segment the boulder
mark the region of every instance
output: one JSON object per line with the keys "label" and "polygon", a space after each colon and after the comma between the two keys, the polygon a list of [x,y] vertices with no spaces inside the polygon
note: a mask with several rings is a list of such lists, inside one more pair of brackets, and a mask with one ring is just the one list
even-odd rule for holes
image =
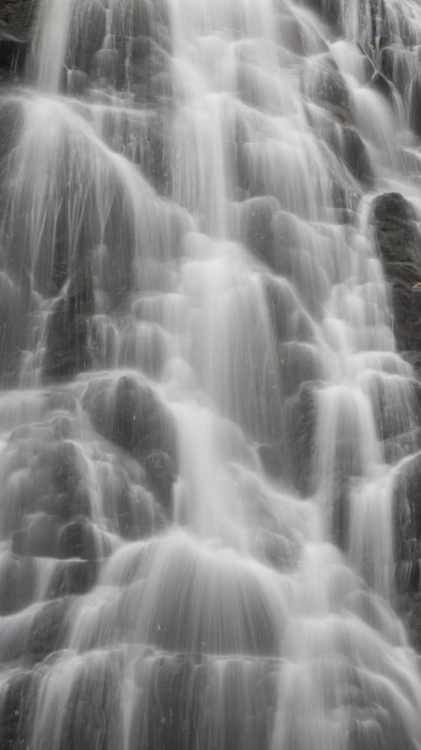
{"label": "boulder", "polygon": [[386,265],[386,271],[388,263],[418,263],[420,256],[417,246],[418,236],[414,223],[415,213],[412,207],[400,193],[388,193],[377,197],[373,203],[373,218],[378,246],[381,256]]}
{"label": "boulder", "polygon": [[[87,390],[83,400],[84,407],[90,415],[94,427],[102,436],[111,441],[128,453],[144,467],[146,482],[158,503],[166,513],[170,510],[172,490],[178,467],[175,423],[171,413],[147,384],[139,379],[125,374],[114,382],[110,380],[92,381]],[[127,493],[122,492],[118,499],[117,520],[122,536],[130,536],[132,525],[137,529],[137,535],[148,531],[150,522],[143,531],[142,511],[137,519],[138,503],[133,507]]]}
{"label": "boulder", "polygon": [[87,522],[83,519],[78,519],[64,526],[61,531],[58,538],[58,557],[62,559],[79,558],[83,560],[92,561],[96,560],[100,555],[98,550],[96,537],[93,525]]}
{"label": "boulder", "polygon": [[175,460],[176,454],[175,423],[170,412],[160,401],[152,388],[142,381],[129,375],[124,375],[114,382],[108,380],[92,381],[86,392],[83,402],[97,431],[141,461],[152,452],[161,450]]}

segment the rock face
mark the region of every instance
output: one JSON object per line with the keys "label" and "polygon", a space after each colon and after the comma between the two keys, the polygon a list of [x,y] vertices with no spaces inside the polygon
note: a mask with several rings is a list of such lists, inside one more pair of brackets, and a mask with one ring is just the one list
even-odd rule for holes
{"label": "rock face", "polygon": [[409,353],[407,358],[417,366],[417,353],[421,348],[421,259],[420,238],[415,219],[414,209],[403,196],[397,193],[387,193],[378,197],[373,203],[373,223],[377,245],[392,292],[393,307],[395,319],[394,330],[397,342],[401,350]]}
{"label": "rock face", "polygon": [[16,75],[22,73],[24,66],[31,36],[31,30],[36,12],[37,1],[31,0],[0,0],[0,84],[8,81]]}
{"label": "rock face", "polygon": [[73,274],[67,295],[57,300],[53,311],[49,319],[47,335],[46,357],[44,371],[44,375],[47,380],[55,380],[66,379],[81,371],[85,371],[90,368],[92,359],[88,344],[88,318],[94,311],[92,280],[89,264],[85,264],[77,269]]}
{"label": "rock face", "polygon": [[152,389],[148,385],[129,376],[121,376],[115,384],[107,380],[91,382],[84,400],[84,407],[90,415],[93,425],[99,433],[135,458],[144,468],[147,484],[164,511],[170,511],[172,488],[176,476],[177,458],[175,425],[171,413],[159,400]]}
{"label": "rock face", "polygon": [[[397,343],[403,355],[413,366],[417,375],[421,375],[421,247],[415,212],[412,206],[400,193],[387,193],[378,197],[373,203],[373,224],[377,246],[391,288],[394,318],[394,331]],[[421,649],[419,622],[421,608],[420,583],[421,532],[421,473],[419,430],[415,428],[409,437],[403,436],[403,451],[416,453],[412,459],[404,462],[396,478],[394,492],[395,555],[397,560],[396,575],[397,588],[400,595],[398,603],[413,645],[417,650]],[[420,420],[420,385],[414,382],[414,406]],[[417,133],[416,123],[412,123],[413,127]]]}

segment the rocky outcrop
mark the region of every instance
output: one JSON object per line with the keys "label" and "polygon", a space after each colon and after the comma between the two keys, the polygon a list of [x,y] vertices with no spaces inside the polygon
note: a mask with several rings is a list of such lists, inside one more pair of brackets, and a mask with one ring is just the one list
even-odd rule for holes
{"label": "rocky outcrop", "polygon": [[0,0],[0,84],[8,82],[23,72],[31,38],[33,25],[37,8],[37,0]]}
{"label": "rocky outcrop", "polygon": [[[405,359],[411,363],[419,377],[421,373],[421,244],[414,208],[400,193],[388,193],[380,196],[373,203],[373,226],[377,246],[391,290],[394,319],[394,331],[397,343]],[[403,461],[396,477],[394,488],[394,516],[396,571],[396,584],[398,592],[397,604],[406,625],[412,645],[419,651],[421,647],[419,627],[421,608],[420,582],[421,530],[421,466],[419,428],[415,427],[408,435],[400,436],[401,454],[397,458],[403,458],[406,453],[414,453],[414,457]],[[421,417],[420,385],[414,382],[414,406],[418,414],[418,425]]]}
{"label": "rocky outcrop", "polygon": [[394,331],[399,348],[407,354],[407,358],[417,367],[421,345],[421,251],[419,231],[415,222],[415,212],[410,203],[399,193],[387,193],[376,198],[373,204],[373,224],[377,247],[391,288],[394,317]]}
{"label": "rocky outcrop", "polygon": [[76,269],[73,273],[67,295],[56,300],[54,308],[50,316],[48,325],[44,376],[47,381],[66,379],[75,375],[79,372],[88,370],[93,362],[88,342],[89,331],[88,326],[88,318],[94,313],[94,301],[91,271],[88,263]]}
{"label": "rocky outcrop", "polygon": [[130,376],[122,376],[115,382],[106,379],[101,381],[91,381],[83,402],[95,428],[99,433],[136,459],[144,468],[147,483],[155,498],[166,512],[170,511],[172,487],[176,477],[177,457],[175,425],[172,415],[148,385]]}

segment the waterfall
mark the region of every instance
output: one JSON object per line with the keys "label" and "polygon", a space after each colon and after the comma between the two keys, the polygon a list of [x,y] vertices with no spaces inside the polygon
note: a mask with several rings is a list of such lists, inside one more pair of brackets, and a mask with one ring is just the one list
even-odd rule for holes
{"label": "waterfall", "polygon": [[421,219],[419,134],[421,9],[415,0],[41,0],[23,84],[4,91],[0,103],[1,222],[0,242],[0,749],[58,750],[421,750],[421,675],[399,609],[395,566],[417,560],[399,549],[414,546],[403,472],[421,452],[416,379],[411,365],[398,351],[391,294],[373,230],[373,201],[380,194],[402,192]]}

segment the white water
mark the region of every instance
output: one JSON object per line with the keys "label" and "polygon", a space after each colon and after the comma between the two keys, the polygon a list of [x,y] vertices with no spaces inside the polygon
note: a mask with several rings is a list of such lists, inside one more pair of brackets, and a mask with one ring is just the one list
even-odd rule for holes
{"label": "white water", "polygon": [[[35,80],[30,88],[9,93],[4,103],[20,112],[21,129],[8,163],[1,282],[9,315],[18,321],[9,345],[1,403],[0,583],[5,596],[0,621],[0,698],[3,714],[14,713],[12,746],[43,750],[159,750],[389,750],[421,748],[421,685],[416,656],[395,613],[394,485],[400,466],[387,464],[387,436],[404,435],[417,426],[411,368],[396,353],[389,296],[369,223],[373,195],[399,189],[421,211],[418,143],[408,124],[409,89],[394,93],[394,104],[368,86],[370,64],[354,40],[379,64],[380,50],[372,42],[370,2],[338,1],[343,34],[299,2],[274,0],[42,0],[29,72]],[[75,379],[51,365],[51,318],[60,301],[71,295],[80,273],[92,279],[93,301],[76,299],[76,326],[88,317],[88,332],[69,345],[80,365]],[[407,77],[416,73],[417,45],[421,45],[421,12],[415,0],[388,0],[385,4],[393,45],[407,57]],[[371,167],[363,175],[346,168],[345,141],[354,126],[364,142]],[[408,19],[412,46],[402,47],[402,18]],[[409,155],[418,166],[408,175]]]}

